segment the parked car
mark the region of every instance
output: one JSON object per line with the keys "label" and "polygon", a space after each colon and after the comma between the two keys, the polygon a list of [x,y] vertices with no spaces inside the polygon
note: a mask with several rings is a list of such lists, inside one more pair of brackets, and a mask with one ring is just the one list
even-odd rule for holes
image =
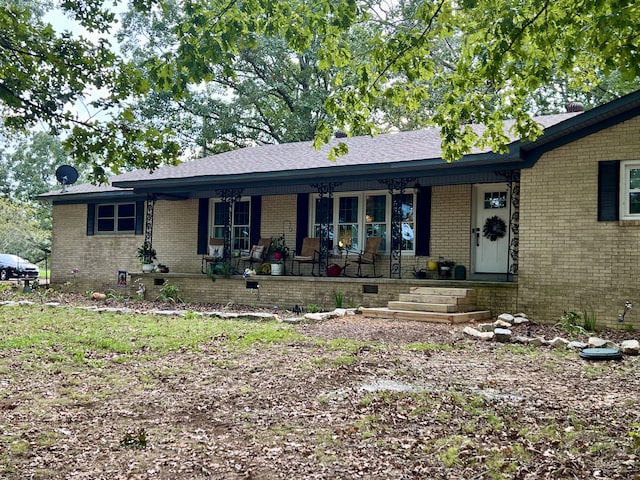
{"label": "parked car", "polygon": [[17,279],[29,278],[33,279],[39,277],[39,270],[38,266],[16,255],[10,254],[0,254],[0,280],[7,280],[11,278],[19,278]]}

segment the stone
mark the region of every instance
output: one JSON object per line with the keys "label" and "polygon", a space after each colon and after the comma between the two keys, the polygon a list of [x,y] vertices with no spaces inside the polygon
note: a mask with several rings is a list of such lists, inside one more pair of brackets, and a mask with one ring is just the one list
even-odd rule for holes
{"label": "stone", "polygon": [[482,332],[474,328],[468,326],[464,328],[463,333],[474,338],[485,340],[492,340],[494,337],[494,332]]}
{"label": "stone", "polygon": [[514,318],[513,324],[518,325],[522,324],[529,323],[529,321],[526,317],[516,316]]}
{"label": "stone", "polygon": [[532,340],[531,338],[524,336],[513,336],[511,339],[511,343],[521,344],[528,345]]}
{"label": "stone", "polygon": [[566,346],[566,348],[572,350],[576,351],[580,351],[588,347],[588,344],[584,342],[578,341],[570,341]]}
{"label": "stone", "polygon": [[624,340],[621,345],[620,348],[623,354],[629,355],[636,356],[640,354],[640,343],[636,340]]}
{"label": "stone", "polygon": [[333,314],[338,317],[344,317],[347,313],[347,309],[341,308],[336,308],[335,310],[334,308]]}
{"label": "stone", "polygon": [[540,347],[541,346],[546,345],[549,343],[543,338],[545,337],[535,337],[530,340],[529,344],[536,347]]}
{"label": "stone", "polygon": [[492,324],[496,327],[501,328],[510,328],[512,324],[506,321],[498,319]]}
{"label": "stone", "polygon": [[477,325],[477,329],[482,332],[493,332],[496,327],[493,323],[489,323],[491,324],[479,324]]}
{"label": "stone", "polygon": [[495,341],[502,343],[507,343],[511,342],[512,332],[511,330],[503,328],[496,328],[494,331],[494,337]]}
{"label": "stone", "polygon": [[550,341],[549,344],[552,348],[566,348],[569,343],[569,341],[561,337],[556,337]]}
{"label": "stone", "polygon": [[318,312],[316,313],[306,313],[303,317],[307,320],[314,321],[318,322],[323,321],[327,318],[326,317],[323,313]]}
{"label": "stone", "polygon": [[604,348],[607,342],[607,341],[598,337],[589,337],[588,342],[587,341],[589,348]]}
{"label": "stone", "polygon": [[502,320],[509,323],[510,324],[512,324],[515,317],[513,315],[506,313],[504,313],[498,316],[498,320]]}

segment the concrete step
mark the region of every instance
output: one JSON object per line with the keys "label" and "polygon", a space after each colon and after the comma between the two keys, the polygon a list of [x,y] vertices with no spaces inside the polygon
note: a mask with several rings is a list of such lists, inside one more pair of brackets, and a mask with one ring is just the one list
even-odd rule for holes
{"label": "concrete step", "polygon": [[362,308],[362,314],[367,317],[386,318],[400,320],[408,320],[429,322],[438,323],[465,323],[486,320],[491,318],[491,312],[486,310],[457,313],[447,313],[419,311],[394,310],[386,307],[378,308]]}
{"label": "concrete step", "polygon": [[411,293],[407,294],[399,294],[399,301],[406,302],[431,303],[457,305],[472,306],[476,304],[476,297],[468,297],[448,295],[424,294]]}
{"label": "concrete step", "polygon": [[476,290],[474,289],[461,288],[447,287],[438,287],[418,286],[410,287],[409,292],[414,294],[431,295],[435,295],[452,296],[461,297],[476,298]]}
{"label": "concrete step", "polygon": [[460,312],[459,307],[453,304],[433,303],[425,303],[410,301],[403,301],[401,294],[400,297],[400,301],[388,301],[387,307],[392,310],[419,311],[426,311],[442,313],[455,313]]}

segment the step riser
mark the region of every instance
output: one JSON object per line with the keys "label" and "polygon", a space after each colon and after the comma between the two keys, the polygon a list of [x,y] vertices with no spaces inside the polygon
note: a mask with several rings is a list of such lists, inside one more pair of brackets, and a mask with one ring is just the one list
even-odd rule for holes
{"label": "step riser", "polygon": [[424,287],[410,287],[409,292],[414,294],[435,295],[440,295],[462,297],[469,297],[476,298],[476,289],[454,288]]}
{"label": "step riser", "polygon": [[441,323],[465,323],[481,321],[491,318],[491,313],[488,311],[479,311],[460,313],[444,313],[394,310],[386,308],[365,308],[361,310],[364,316],[382,318],[390,318],[398,320],[408,320]]}
{"label": "step riser", "polygon": [[401,300],[402,301],[389,301],[387,307],[391,310],[421,311],[444,313],[458,313],[462,311],[455,305],[427,303],[406,302]]}
{"label": "step riser", "polygon": [[442,304],[465,305],[469,306],[471,305],[475,305],[476,299],[474,298],[439,295],[431,295],[409,293],[409,294],[399,294],[399,300],[405,302],[432,303]]}

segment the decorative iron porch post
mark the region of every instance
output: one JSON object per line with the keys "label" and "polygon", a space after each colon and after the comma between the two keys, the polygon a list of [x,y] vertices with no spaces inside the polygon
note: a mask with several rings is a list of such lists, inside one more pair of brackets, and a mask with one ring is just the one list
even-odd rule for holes
{"label": "decorative iron porch post", "polygon": [[319,270],[319,276],[322,276],[328,264],[329,252],[329,201],[333,196],[334,191],[336,187],[342,184],[342,182],[331,182],[327,183],[315,183],[310,185],[317,190],[319,196],[319,200],[318,204],[320,208],[319,221],[320,219],[320,247]]}
{"label": "decorative iron porch post", "polygon": [[232,234],[231,230],[233,209],[234,204],[241,198],[242,193],[242,189],[234,189],[231,188],[227,189],[220,189],[215,191],[222,201],[225,209],[224,215],[225,215],[224,219],[223,258],[225,264],[230,268],[231,254],[231,240]]}
{"label": "decorative iron porch post", "polygon": [[405,190],[409,184],[415,183],[416,177],[407,177],[409,178],[391,179],[387,179],[379,180],[379,182],[386,185],[391,196],[392,200],[391,222],[390,265],[389,275],[391,279],[396,276],[402,278],[402,222],[403,218],[402,205],[402,199]]}
{"label": "decorative iron porch post", "polygon": [[518,274],[519,244],[519,215],[520,193],[520,170],[506,170],[504,171],[495,171],[496,175],[503,177],[507,182],[507,187],[510,193],[509,218],[508,240],[509,242],[507,280],[512,281],[512,276]]}
{"label": "decorative iron porch post", "polygon": [[152,244],[154,213],[154,209],[156,198],[156,194],[148,194],[146,201],[145,226],[144,235],[144,241],[151,249]]}

